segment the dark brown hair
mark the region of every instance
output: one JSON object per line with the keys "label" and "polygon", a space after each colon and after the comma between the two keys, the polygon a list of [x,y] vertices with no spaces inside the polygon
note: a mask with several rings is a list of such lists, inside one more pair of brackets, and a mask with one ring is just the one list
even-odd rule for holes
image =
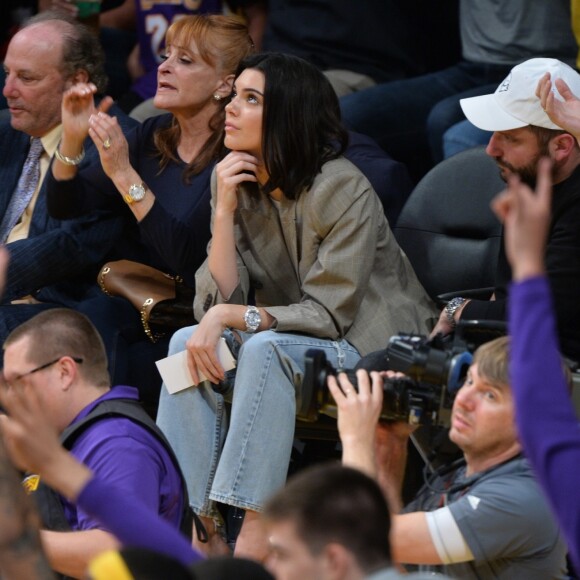
{"label": "dark brown hair", "polygon": [[265,78],[262,135],[262,153],[269,180],[264,189],[267,193],[279,188],[287,199],[297,199],[302,192],[309,189],[324,164],[342,154],[347,145],[348,135],[342,123],[338,98],[329,81],[314,65],[297,56],[279,53],[263,53],[245,58],[236,72],[236,79],[245,69],[254,69],[263,73]]}
{"label": "dark brown hair", "polygon": [[[567,131],[564,130],[550,129],[533,125],[528,125],[528,129],[535,135],[542,155],[548,155],[548,144],[554,137],[565,134],[571,134]],[[575,147],[579,148],[576,138],[572,136],[574,140]]]}
{"label": "dark brown hair", "polygon": [[359,470],[335,464],[325,464],[302,470],[290,479],[285,487],[270,499],[264,509],[263,516],[267,522],[292,521],[295,525],[299,536],[313,555],[319,555],[328,543],[339,543],[352,552],[362,570],[367,572],[389,564],[391,559],[389,542],[390,516],[387,503],[377,483]]}

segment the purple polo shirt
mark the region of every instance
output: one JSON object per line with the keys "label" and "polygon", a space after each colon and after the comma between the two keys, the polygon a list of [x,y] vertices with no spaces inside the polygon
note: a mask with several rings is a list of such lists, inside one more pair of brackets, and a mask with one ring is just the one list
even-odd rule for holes
{"label": "purple polo shirt", "polygon": [[[163,445],[143,427],[128,419],[120,417],[102,418],[89,427],[74,443],[71,453],[94,472],[104,484],[111,483],[121,492],[141,502],[175,526],[179,527],[182,505],[181,480],[178,472]],[[106,529],[92,516],[63,499],[66,517],[73,530]],[[87,416],[100,401],[122,398],[138,400],[138,389],[126,386],[116,386],[83,409],[71,424]]]}

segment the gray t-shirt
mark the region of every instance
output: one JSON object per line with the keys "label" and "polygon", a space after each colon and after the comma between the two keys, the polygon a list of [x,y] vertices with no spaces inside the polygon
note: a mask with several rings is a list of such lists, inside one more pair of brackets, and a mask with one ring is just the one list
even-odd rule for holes
{"label": "gray t-shirt", "polygon": [[534,57],[549,57],[556,58],[574,66],[578,48],[572,30],[570,10],[570,0],[460,0],[460,27],[463,58],[476,63],[514,65]]}
{"label": "gray t-shirt", "polygon": [[473,561],[434,567],[421,567],[421,571],[436,570],[455,578],[468,579],[514,579],[539,580],[567,578],[565,557],[567,550],[547,504],[534,478],[526,460],[519,456],[485,472],[479,473],[466,478],[464,465],[447,477],[438,478],[420,491],[416,499],[405,508],[404,512],[431,511],[447,506],[474,557]]}

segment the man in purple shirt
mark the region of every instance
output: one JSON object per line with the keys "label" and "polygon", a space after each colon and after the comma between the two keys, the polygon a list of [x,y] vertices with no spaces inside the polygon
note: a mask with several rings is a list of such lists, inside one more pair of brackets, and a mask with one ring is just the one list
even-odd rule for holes
{"label": "man in purple shirt", "polygon": [[[26,386],[37,394],[49,420],[61,435],[61,439],[74,456],[105,482],[115,485],[129,497],[137,499],[176,527],[180,525],[184,503],[181,474],[171,451],[145,413],[136,403],[138,396],[136,388],[121,386],[111,388],[105,352],[100,337],[90,322],[82,315],[69,309],[51,309],[36,316],[14,330],[4,344],[4,378],[9,387],[20,389]],[[119,547],[118,540],[92,516],[60,496],[58,502],[33,475],[26,479],[28,490],[37,492],[46,527],[41,533],[43,544],[52,569],[67,576],[82,577],[90,559],[104,550]]]}
{"label": "man in purple shirt", "polygon": [[[494,200],[493,209],[504,225],[506,255],[512,267],[513,279],[509,291],[509,329],[511,337],[510,365],[519,437],[539,483],[564,534],[575,569],[580,569],[580,500],[577,490],[580,471],[580,431],[576,411],[570,399],[570,375],[564,371],[555,322],[553,298],[544,262],[546,242],[550,226],[551,188],[550,162],[542,161],[539,166],[537,185],[535,192],[515,177],[510,180],[508,190]],[[570,94],[566,99],[568,105],[578,100]]]}

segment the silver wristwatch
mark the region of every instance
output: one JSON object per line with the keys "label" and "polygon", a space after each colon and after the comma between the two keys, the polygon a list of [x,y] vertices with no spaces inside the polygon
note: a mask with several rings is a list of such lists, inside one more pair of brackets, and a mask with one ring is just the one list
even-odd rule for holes
{"label": "silver wristwatch", "polygon": [[454,327],[456,326],[456,322],[454,316],[455,312],[466,302],[466,299],[462,297],[455,297],[450,300],[446,305],[444,309],[445,311],[448,322]]}
{"label": "silver wristwatch", "polygon": [[137,184],[133,184],[130,186],[127,194],[123,196],[125,202],[130,205],[134,203],[142,200],[145,196],[147,188],[146,184],[142,182],[143,183]]}
{"label": "silver wristwatch", "polygon": [[246,324],[246,331],[249,333],[255,333],[258,329],[261,323],[261,316],[257,307],[253,306],[248,306],[243,318]]}

